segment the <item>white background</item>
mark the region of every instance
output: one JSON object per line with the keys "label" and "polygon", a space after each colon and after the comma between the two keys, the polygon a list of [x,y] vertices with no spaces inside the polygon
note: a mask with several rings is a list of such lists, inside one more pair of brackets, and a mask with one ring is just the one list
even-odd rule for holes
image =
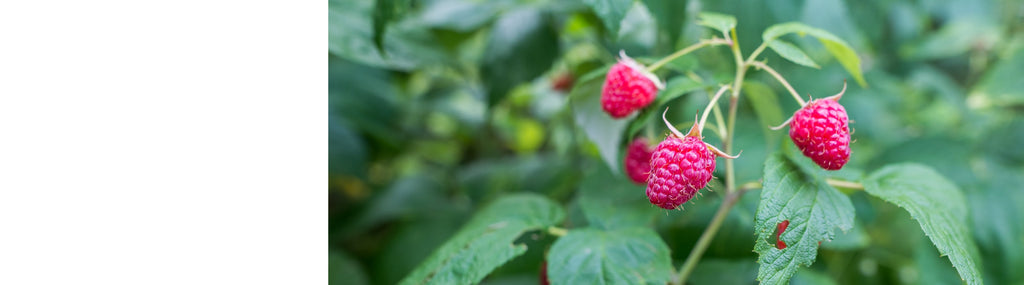
{"label": "white background", "polygon": [[325,284],[327,277],[327,203],[326,198],[327,142],[327,1],[0,1],[0,284]]}

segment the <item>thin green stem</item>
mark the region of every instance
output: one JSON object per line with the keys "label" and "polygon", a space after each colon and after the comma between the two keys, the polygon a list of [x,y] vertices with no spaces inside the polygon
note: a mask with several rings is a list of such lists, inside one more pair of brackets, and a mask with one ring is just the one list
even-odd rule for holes
{"label": "thin green stem", "polygon": [[851,189],[862,190],[864,189],[864,185],[860,183],[856,182],[840,180],[836,179],[828,178],[826,180],[827,184],[831,185],[832,186],[846,188]]}
{"label": "thin green stem", "polygon": [[703,131],[705,124],[710,113],[713,107],[715,107],[718,100],[725,91],[730,88],[727,84],[721,87],[711,99],[704,111],[700,119],[699,124],[699,130]]}
{"label": "thin green stem", "polygon": [[[723,139],[724,148],[726,153],[733,154],[733,136],[734,136],[736,112],[738,100],[747,67],[742,57],[735,30],[734,28],[730,32],[731,39],[735,42],[731,47],[736,64],[736,73],[730,101],[729,115],[727,121],[727,138]],[[726,191],[731,191],[735,189],[734,163],[732,159],[726,159]]]}
{"label": "thin green stem", "polygon": [[698,75],[692,71],[687,71],[685,74],[686,77],[698,83],[703,83],[703,79],[701,79],[699,75]]}
{"label": "thin green stem", "polygon": [[687,47],[665,57],[651,65],[647,67],[648,71],[652,72],[675,59],[689,53],[706,46],[713,45],[728,45],[732,43],[728,40],[719,38],[712,38],[703,40],[693,45]]}
{"label": "thin green stem", "polygon": [[551,226],[547,228],[547,232],[555,236],[560,236],[558,237],[565,236],[568,232],[568,230],[559,227],[553,226]]}
{"label": "thin green stem", "polygon": [[718,128],[717,131],[720,139],[725,140],[726,132],[727,132],[726,127],[725,120],[720,107],[716,104],[713,109],[716,121],[716,124]]}
{"label": "thin green stem", "polygon": [[806,103],[799,95],[791,85],[779,73],[769,66],[762,62],[754,61],[749,64],[756,67],[759,69],[765,70],[778,80],[789,92],[793,97],[800,105],[800,106],[804,106]]}
{"label": "thin green stem", "polygon": [[754,189],[758,189],[763,187],[762,183],[758,181],[752,181],[740,185],[738,189],[742,191]]}
{"label": "thin green stem", "polygon": [[732,52],[736,63],[736,74],[734,82],[734,86],[732,94],[733,97],[738,97],[745,74],[747,67],[743,59],[739,45],[736,35],[735,29],[731,29],[730,34],[732,39],[735,43],[731,47]]}
{"label": "thin green stem", "polygon": [[[730,98],[729,116],[728,116],[727,139],[723,140],[723,144],[725,145],[725,152],[729,154],[734,154],[733,149],[734,136],[738,97],[734,96]],[[726,192],[736,189],[735,178],[734,159],[726,159]]]}
{"label": "thin green stem", "polygon": [[755,51],[750,54],[746,61],[745,61],[748,65],[752,63],[760,53],[764,51],[767,46],[768,42],[763,42]]}
{"label": "thin green stem", "polygon": [[678,278],[674,279],[672,285],[680,285],[684,283],[695,268],[700,259],[726,218],[728,213],[745,191],[733,191],[725,197],[708,227],[701,236],[697,243],[684,263],[680,268]]}
{"label": "thin green stem", "polygon": [[720,128],[714,123],[709,123],[708,125],[714,133],[720,137],[724,136],[724,132],[720,132],[721,128]]}

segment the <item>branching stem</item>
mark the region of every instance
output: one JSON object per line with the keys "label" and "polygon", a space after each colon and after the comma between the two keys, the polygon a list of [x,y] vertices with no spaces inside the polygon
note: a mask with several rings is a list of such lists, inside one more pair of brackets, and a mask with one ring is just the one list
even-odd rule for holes
{"label": "branching stem", "polygon": [[703,130],[708,117],[712,110],[712,109],[716,104],[718,100],[724,92],[730,88],[730,86],[726,85],[721,87],[711,99],[700,118],[699,125],[700,130]]}
{"label": "branching stem", "polygon": [[768,42],[763,42],[755,51],[750,54],[746,61],[746,64],[749,65],[753,62],[760,53],[763,52],[768,45]]}
{"label": "branching stem", "polygon": [[680,269],[678,277],[673,280],[672,285],[682,285],[689,276],[692,273],[704,252],[707,248],[726,218],[728,213],[746,191],[742,190],[732,192],[725,197],[708,227],[701,236],[688,257]]}
{"label": "branching stem", "polygon": [[718,38],[713,38],[711,39],[706,39],[687,47],[667,56],[656,62],[647,67],[648,71],[652,72],[675,59],[689,53],[706,46],[713,45],[728,45],[733,43],[729,40]]}
{"label": "branching stem", "polygon": [[779,73],[769,66],[762,62],[754,61],[750,63],[751,65],[768,72],[780,82],[789,92],[793,97],[800,105],[800,106],[804,106],[806,103],[799,95],[795,90]]}

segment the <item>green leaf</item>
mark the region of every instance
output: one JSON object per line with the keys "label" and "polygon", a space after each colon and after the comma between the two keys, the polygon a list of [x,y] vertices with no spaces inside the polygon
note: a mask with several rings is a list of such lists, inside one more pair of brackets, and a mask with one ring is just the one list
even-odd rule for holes
{"label": "green leaf", "polygon": [[823,38],[832,41],[842,41],[841,39],[826,31],[817,28],[811,27],[799,22],[788,22],[770,26],[763,32],[762,36],[763,42],[771,42],[778,38],[787,34],[794,33],[798,34],[800,36],[810,35],[820,39]]}
{"label": "green leaf", "polygon": [[[920,284],[953,285],[960,285],[964,283],[958,275],[954,267],[949,260],[938,255],[935,247],[931,243],[923,232],[917,229],[912,229],[915,230],[901,237],[913,243],[907,247],[912,249],[910,255],[913,259],[913,270],[917,271],[918,281],[913,283]],[[915,225],[911,224],[906,227],[911,228]],[[1005,283],[1008,284],[1017,284],[1015,283]],[[908,222],[914,223],[912,220]]]}
{"label": "green leaf", "polygon": [[692,53],[677,58],[665,64],[663,68],[683,74],[695,71],[699,67],[699,63],[698,56]]}
{"label": "green leaf", "polygon": [[355,177],[366,177],[367,148],[362,137],[352,130],[347,121],[334,113],[330,113],[328,118],[329,122],[328,141],[328,173],[335,174],[349,175]]}
{"label": "green leaf", "polygon": [[590,227],[605,229],[612,229],[645,226],[650,225],[659,211],[654,211],[643,190],[647,186],[635,184],[624,175],[616,175],[611,173],[608,168],[603,165],[595,165],[583,178],[579,188],[579,205]]}
{"label": "green leaf", "polygon": [[592,8],[597,15],[602,21],[608,30],[610,35],[618,35],[621,22],[631,7],[634,0],[584,0],[583,2]]}
{"label": "green leaf", "polygon": [[856,53],[846,42],[832,34],[824,30],[808,26],[802,23],[796,22],[790,22],[788,23],[776,24],[766,29],[762,36],[764,42],[770,44],[781,36],[792,33],[795,33],[801,36],[808,35],[814,36],[825,46],[826,50],[836,58],[841,64],[855,79],[861,86],[868,86],[863,77],[860,65],[860,60]]}
{"label": "green leaf", "polygon": [[376,0],[373,16],[373,41],[378,50],[379,51],[384,52],[383,43],[384,37],[388,23],[405,13],[408,9],[410,5],[410,0]]}
{"label": "green leaf", "polygon": [[392,23],[386,31],[380,30],[383,51],[379,50],[375,43],[374,24],[373,16],[375,7],[372,1],[352,1],[330,0],[328,13],[329,27],[328,31],[329,53],[336,56],[369,65],[407,71],[412,70],[425,63],[442,61],[444,55],[440,50],[439,41],[422,25],[413,21],[404,20]]}
{"label": "green leaf", "polygon": [[494,24],[484,56],[481,69],[482,76],[488,87],[488,105],[492,106],[506,96],[512,88],[526,81],[534,79],[550,68],[552,63],[559,54],[558,37],[540,8],[528,6],[507,12]]}
{"label": "green leaf", "polygon": [[686,282],[690,284],[751,284],[757,273],[757,262],[750,257],[749,259],[730,260],[726,259],[703,259],[697,264],[695,269]]}
{"label": "green leaf", "polygon": [[876,156],[874,160],[869,164],[869,169],[879,169],[890,164],[912,162],[930,166],[948,179],[962,185],[974,184],[978,179],[971,167],[971,158],[975,151],[965,147],[971,143],[967,140],[941,137],[922,137],[907,140],[899,144],[887,148]]}
{"label": "green leaf", "polygon": [[504,197],[496,201],[479,212],[451,238],[399,284],[472,284],[480,282],[483,278],[497,267],[522,254],[527,250],[525,245],[512,243],[525,232],[553,226],[563,220],[565,213],[561,207],[549,199],[534,194],[518,194]]}
{"label": "green leaf", "polygon": [[788,42],[778,39],[777,39],[769,43],[768,47],[770,48],[784,58],[798,64],[815,68],[821,68],[816,63],[799,48]]}
{"label": "green leaf", "polygon": [[510,156],[499,158],[478,159],[457,169],[456,174],[459,187],[466,189],[463,194],[472,201],[489,201],[513,191],[524,191],[538,192],[550,197],[565,195],[577,186],[576,182],[579,178],[578,170],[573,169],[574,162],[558,155],[538,153],[537,154]]}
{"label": "green leaf", "polygon": [[331,250],[329,252],[328,275],[328,280],[329,284],[347,284],[356,285],[369,284],[365,273],[358,262],[344,252]]}
{"label": "green leaf", "polygon": [[792,280],[791,285],[831,285],[838,283],[829,276],[822,273],[811,270],[804,270],[796,273]]}
{"label": "green leaf", "polygon": [[851,230],[841,233],[837,233],[836,237],[831,241],[822,243],[823,248],[835,250],[856,250],[868,247],[870,242],[870,236],[865,232],[864,227],[860,222],[855,222],[853,227]]}
{"label": "green leaf", "polygon": [[671,278],[672,266],[668,247],[654,231],[649,228],[635,228],[606,231],[590,228],[570,231],[567,235],[560,238],[553,244],[548,255],[548,279],[553,284],[666,284]]}
{"label": "green leaf", "polygon": [[967,218],[968,212],[964,196],[954,184],[930,168],[917,164],[908,163],[887,166],[871,174],[864,183],[866,192],[907,210],[920,224],[925,233],[937,247],[942,255],[947,255],[963,279],[969,284],[983,284],[982,277],[977,266],[980,260],[977,248],[967,226]]}
{"label": "green leaf", "polygon": [[470,32],[491,21],[503,7],[501,3],[493,1],[450,0],[452,1],[432,1],[425,3],[420,17],[424,25],[434,28],[445,29],[462,32]]}
{"label": "green leaf", "polygon": [[686,7],[688,3],[686,1],[668,0],[643,0],[644,3],[650,11],[654,18],[654,20],[658,25],[659,37],[667,37],[667,39],[663,38],[664,43],[676,43],[678,38],[683,34],[683,30],[686,25],[691,24],[687,20],[692,19],[691,14],[695,14],[692,9],[688,10]]}
{"label": "green leaf", "polygon": [[965,193],[969,202],[971,213],[971,230],[984,259],[985,276],[994,276],[1000,280],[994,280],[990,277],[988,282],[1011,284],[1024,284],[1024,271],[1014,269],[1024,268],[1024,247],[1017,246],[1024,238],[1024,216],[1024,208],[1019,206],[1024,204],[1024,191],[1020,191],[1020,185],[1024,185],[1024,176],[1020,175],[1024,170],[1018,164],[1013,166],[1000,163],[996,158],[1003,155],[991,155],[982,165],[986,170],[982,179],[985,183]]}
{"label": "green leaf", "polygon": [[753,109],[761,124],[761,128],[765,136],[765,142],[768,149],[774,149],[778,144],[778,139],[782,134],[769,128],[783,123],[785,119],[776,94],[770,87],[762,83],[754,81],[747,81],[743,83],[743,93],[750,102]]}
{"label": "green leaf", "polygon": [[[411,214],[386,226],[390,234],[385,238],[372,238],[361,243],[352,245],[359,248],[369,245],[379,244],[380,250],[372,253],[372,267],[367,270],[372,273],[373,282],[379,284],[397,284],[429,258],[432,253],[457,233],[461,226],[465,224],[473,212],[462,205],[454,204],[449,202],[428,213],[423,212]],[[361,240],[349,238],[340,240]]]}
{"label": "green leaf", "polygon": [[619,172],[619,162],[620,143],[629,121],[628,119],[614,119],[602,110],[600,99],[600,95],[604,77],[609,68],[605,67],[591,72],[581,77],[580,82],[575,85],[570,94],[571,105],[576,125],[581,128],[590,140],[596,146],[601,157],[608,165],[614,174]]}
{"label": "green leaf", "polygon": [[668,81],[665,89],[660,90],[652,104],[642,110],[640,114],[630,123],[627,134],[631,136],[641,130],[649,122],[651,118],[660,115],[663,110],[665,105],[672,100],[689,93],[707,87],[703,82],[699,82],[684,76],[677,76]]}
{"label": "green leaf", "polygon": [[447,205],[444,194],[442,185],[438,179],[424,174],[416,174],[407,176],[397,180],[386,188],[377,191],[377,196],[372,199],[363,210],[351,215],[352,222],[344,226],[338,233],[342,236],[348,236],[363,232],[382,223],[397,219],[404,216],[414,216],[437,212]]}
{"label": "green leaf", "polygon": [[[755,230],[757,237],[754,248],[759,255],[760,267],[757,278],[764,284],[785,284],[796,273],[798,266],[810,266],[816,258],[820,241],[829,241],[835,237],[834,227],[845,231],[853,228],[854,208],[849,198],[825,183],[820,173],[808,173],[787,157],[779,153],[769,157],[765,164],[764,187],[761,194],[761,203],[758,207]],[[772,242],[777,225],[786,220],[790,221],[788,227],[779,238],[787,244],[787,248],[779,250]]]}
{"label": "green leaf", "polygon": [[861,87],[866,87],[867,85],[862,73],[860,65],[860,60],[856,53],[849,45],[842,41],[833,41],[819,38],[819,40],[825,47],[841,64],[856,80]]}
{"label": "green leaf", "polygon": [[658,37],[658,26],[650,12],[643,2],[637,1],[632,4],[632,6],[620,23],[620,27],[616,37],[616,43],[621,49],[628,50],[651,50],[654,46]]}
{"label": "green leaf", "polygon": [[953,20],[942,24],[937,30],[921,34],[915,39],[900,47],[899,55],[904,61],[923,60],[931,60],[955,57],[965,54],[972,50],[981,47],[990,47],[1000,39],[1002,31],[1000,26],[992,22],[975,18]]}
{"label": "green leaf", "polygon": [[1024,104],[1024,80],[1020,80],[1021,74],[1024,74],[1024,48],[1020,48],[1014,53],[997,61],[996,65],[987,71],[980,81],[974,87],[969,102],[970,105],[979,105],[979,107],[996,106],[1002,106],[1012,104],[1017,105]]}
{"label": "green leaf", "polygon": [[[659,107],[663,106],[672,100],[681,96],[700,89],[707,86],[702,82],[699,82],[684,76],[677,76],[668,81],[664,89],[660,91],[655,100],[653,105]],[[657,110],[661,108],[653,108]]]}
{"label": "green leaf", "polygon": [[[402,92],[392,83],[395,79],[389,71],[332,56],[329,56],[328,63],[329,112],[331,119],[330,125],[346,123],[355,136],[361,136],[365,143],[366,153],[373,153],[374,149],[396,147],[403,142],[406,135],[401,130],[401,125],[404,108],[399,98]],[[364,167],[360,172],[366,172]],[[341,150],[345,152],[350,150]]]}
{"label": "green leaf", "polygon": [[716,13],[708,12],[703,12],[699,14],[699,20],[698,24],[718,30],[722,32],[723,34],[728,35],[731,30],[736,27],[737,20],[734,16]]}

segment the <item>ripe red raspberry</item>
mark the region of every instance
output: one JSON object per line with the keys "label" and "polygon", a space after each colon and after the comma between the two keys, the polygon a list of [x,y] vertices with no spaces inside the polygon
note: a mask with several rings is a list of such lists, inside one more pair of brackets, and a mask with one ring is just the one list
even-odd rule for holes
{"label": "ripe red raspberry", "polygon": [[621,52],[619,62],[612,66],[606,76],[601,95],[601,104],[604,111],[616,119],[623,118],[653,102],[659,89],[665,88],[660,80],[642,66]]}
{"label": "ripe red raspberry", "polygon": [[624,161],[624,167],[630,179],[637,184],[645,184],[647,181],[651,167],[651,158],[654,150],[649,145],[647,139],[642,137],[636,139],[628,146],[626,155]]}
{"label": "ripe red raspberry", "polygon": [[665,120],[672,132],[668,137],[657,146],[651,158],[651,170],[646,193],[651,203],[665,209],[674,209],[691,199],[698,191],[706,186],[711,179],[716,165],[715,154],[729,158],[735,158],[724,153],[702,141],[700,134],[700,128],[696,122],[687,135],[683,135]]}
{"label": "ripe red raspberry", "polygon": [[850,155],[850,136],[846,109],[837,102],[845,91],[845,82],[843,90],[837,95],[830,97],[811,101],[793,115],[790,124],[790,136],[794,143],[802,152],[806,156],[810,158],[825,170],[839,170],[847,163]]}

